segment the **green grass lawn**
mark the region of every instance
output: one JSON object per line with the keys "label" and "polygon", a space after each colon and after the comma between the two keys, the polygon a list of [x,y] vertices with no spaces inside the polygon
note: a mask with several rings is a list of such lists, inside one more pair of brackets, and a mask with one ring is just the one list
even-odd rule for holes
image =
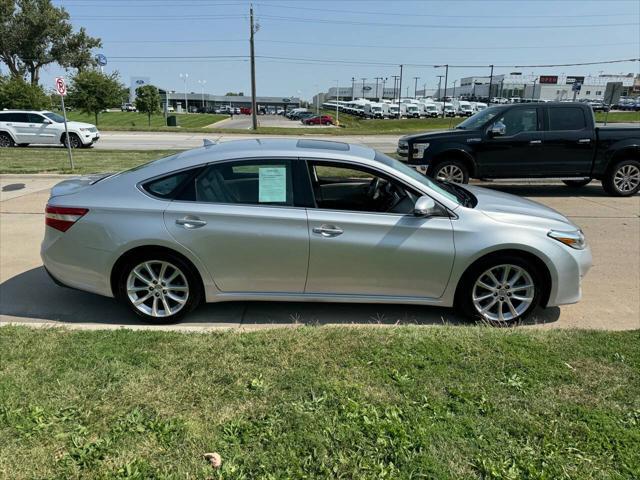
{"label": "green grass lawn", "polygon": [[[158,332],[37,330],[14,327],[0,328],[0,478],[7,479],[287,479],[581,479],[634,479],[640,476],[640,332],[533,331],[464,327],[422,328],[405,326],[385,328],[304,327],[248,333],[179,334]],[[205,452],[219,452],[223,468],[214,472],[202,457]]]}
{"label": "green grass lawn", "polygon": [[[98,128],[102,130],[149,130],[148,122],[148,118],[146,114],[134,112],[104,112],[99,115],[98,120]],[[206,114],[169,114],[177,116],[179,129],[171,127],[172,130],[191,129],[200,129],[219,121],[228,118],[228,115]],[[79,112],[74,111],[68,113],[69,120],[85,122],[95,124],[95,118],[93,115],[89,115]],[[154,114],[151,118],[151,131],[160,128],[167,128],[163,114]]]}
{"label": "green grass lawn", "polygon": [[52,148],[22,148],[0,149],[0,173],[26,174],[35,173],[74,173],[78,174],[112,172],[122,171],[158,158],[164,157],[178,152],[174,150],[133,150],[129,151],[119,150],[77,149],[73,151],[75,170],[71,172],[67,151],[64,147]]}

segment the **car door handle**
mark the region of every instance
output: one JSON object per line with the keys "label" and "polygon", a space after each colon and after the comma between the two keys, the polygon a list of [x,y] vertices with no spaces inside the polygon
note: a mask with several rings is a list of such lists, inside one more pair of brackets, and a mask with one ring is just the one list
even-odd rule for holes
{"label": "car door handle", "polygon": [[34,124],[30,124],[29,127],[36,127],[36,125]]}
{"label": "car door handle", "polygon": [[322,225],[319,227],[314,227],[313,232],[321,235],[324,237],[334,237],[342,234],[343,230],[333,225]]}
{"label": "car door handle", "polygon": [[532,140],[528,143],[531,145],[535,145],[542,144],[542,140]]}
{"label": "car door handle", "polygon": [[194,229],[199,228],[205,226],[207,222],[198,218],[198,217],[187,216],[176,220],[175,224],[182,226],[186,229]]}
{"label": "car door handle", "polygon": [[583,139],[579,139],[577,142],[580,144],[587,144],[591,142],[591,140],[590,138],[587,138]]}

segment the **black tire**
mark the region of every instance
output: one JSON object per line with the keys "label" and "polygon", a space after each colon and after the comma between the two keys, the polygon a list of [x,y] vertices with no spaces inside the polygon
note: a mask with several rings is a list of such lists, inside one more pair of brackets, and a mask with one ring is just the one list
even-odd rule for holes
{"label": "black tire", "polygon": [[[494,326],[508,326],[517,324],[527,317],[536,307],[540,301],[542,290],[542,276],[535,264],[525,258],[512,254],[495,254],[480,260],[467,270],[460,281],[456,294],[454,307],[460,314],[473,321],[485,323]],[[507,305],[510,300],[517,310],[520,305],[525,308],[512,318],[501,320],[482,315],[474,305],[473,294],[476,281],[484,277],[485,272],[503,265],[517,266],[527,272],[533,284],[533,293],[531,302],[528,307],[518,300],[514,300],[508,289],[493,293],[498,304]],[[518,290],[518,285],[523,285],[519,280],[511,287],[511,291],[520,291],[519,295],[523,294],[524,290]],[[486,305],[495,298],[489,297]],[[488,314],[493,314],[490,308]],[[487,294],[491,293],[487,289]]]}
{"label": "black tire", "polygon": [[445,180],[463,184],[467,184],[469,180],[469,171],[466,165],[461,161],[454,159],[444,159],[437,162],[435,166],[429,171],[429,176],[437,180]]}
{"label": "black tire", "polygon": [[[117,296],[122,301],[139,317],[147,323],[160,324],[175,323],[198,306],[204,297],[202,284],[197,270],[179,255],[163,251],[149,252],[128,260],[121,266],[117,280]],[[153,307],[154,297],[158,297],[157,302],[159,315],[155,316],[145,312],[135,306],[128,293],[128,279],[133,270],[145,263],[149,263],[157,278],[159,276],[159,262],[166,262],[174,269],[178,269],[182,276],[171,282],[178,282],[177,287],[186,286],[187,290],[186,301],[181,308],[172,314],[161,315],[162,312],[166,313],[162,303],[162,287],[156,282],[153,291],[149,293],[150,297],[143,304],[149,309]],[[150,282],[143,282],[138,279],[132,287],[139,288],[150,288]],[[176,307],[179,303],[172,300],[166,297],[170,309]],[[138,295],[147,295],[143,289],[141,293],[134,293]],[[167,269],[167,275],[171,274],[173,270]],[[147,274],[146,277],[151,281],[151,276]]]}
{"label": "black tire", "polygon": [[[627,197],[637,194],[640,189],[640,161],[633,159],[627,159],[619,162],[612,166],[607,172],[602,180],[602,185],[605,191],[610,195],[614,196]],[[627,178],[630,183],[625,183],[623,178]],[[630,175],[625,177],[625,173],[630,173]]]}
{"label": "black tire", "polygon": [[[78,135],[73,132],[69,134],[71,148],[76,149],[74,148],[79,148],[82,146],[82,142]],[[63,134],[62,141],[62,142],[65,147],[67,146],[66,135],[67,134]]]}
{"label": "black tire", "polygon": [[21,143],[16,145],[18,146],[16,147],[28,147],[29,145],[29,143]]}
{"label": "black tire", "polygon": [[15,143],[12,138],[8,133],[0,132],[0,148],[7,148],[12,147],[16,144]]}
{"label": "black tire", "polygon": [[591,179],[583,179],[579,180],[563,180],[563,183],[567,186],[573,188],[578,188],[583,187],[587,185],[591,182]]}

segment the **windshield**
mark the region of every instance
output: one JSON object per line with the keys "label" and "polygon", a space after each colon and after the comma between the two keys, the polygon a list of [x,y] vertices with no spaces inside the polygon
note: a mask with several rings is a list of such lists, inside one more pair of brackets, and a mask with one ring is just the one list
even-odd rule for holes
{"label": "windshield", "polygon": [[60,115],[52,112],[47,112],[42,114],[54,122],[58,123],[62,123],[64,122],[64,118]]}
{"label": "windshield", "polygon": [[422,184],[433,190],[457,204],[461,203],[459,198],[452,192],[441,187],[440,185],[429,178],[421,174],[414,169],[401,162],[390,157],[380,152],[376,151],[375,160],[379,161],[403,173]]}
{"label": "windshield", "polygon": [[479,128],[486,123],[498,115],[502,110],[501,108],[497,107],[490,107],[492,108],[487,108],[473,115],[461,123],[456,127],[457,129],[474,130]]}

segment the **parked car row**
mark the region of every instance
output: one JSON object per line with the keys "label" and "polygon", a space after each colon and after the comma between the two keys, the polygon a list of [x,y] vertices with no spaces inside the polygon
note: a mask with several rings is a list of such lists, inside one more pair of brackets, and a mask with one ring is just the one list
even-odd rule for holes
{"label": "parked car row", "polygon": [[403,118],[433,118],[444,115],[450,117],[459,116],[463,117],[468,116],[487,107],[486,103],[478,102],[471,102],[454,99],[447,102],[434,101],[430,98],[408,98],[394,103],[387,100],[376,102],[364,99],[357,99],[353,101],[333,101],[324,103],[322,108],[333,110],[365,118],[376,119]]}

